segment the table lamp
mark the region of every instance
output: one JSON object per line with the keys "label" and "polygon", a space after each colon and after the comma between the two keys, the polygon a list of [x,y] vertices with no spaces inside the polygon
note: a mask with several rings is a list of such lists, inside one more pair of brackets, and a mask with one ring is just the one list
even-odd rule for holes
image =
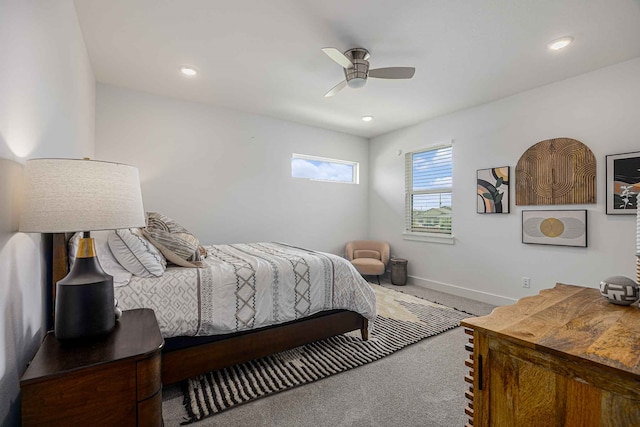
{"label": "table lamp", "polygon": [[25,171],[25,194],[19,230],[23,232],[60,233],[80,231],[84,233],[79,245],[76,259],[68,275],[56,283],[55,302],[55,337],[61,341],[81,340],[108,334],[115,325],[113,277],[103,271],[96,255],[94,239],[90,235],[90,231],[140,227],[146,226],[138,172],[137,168],[122,164],[84,159],[33,159],[26,162]]}

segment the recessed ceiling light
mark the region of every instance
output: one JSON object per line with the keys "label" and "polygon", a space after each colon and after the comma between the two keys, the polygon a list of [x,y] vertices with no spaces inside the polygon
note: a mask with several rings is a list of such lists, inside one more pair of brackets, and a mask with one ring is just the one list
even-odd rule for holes
{"label": "recessed ceiling light", "polygon": [[567,36],[554,40],[547,44],[547,47],[551,50],[559,50],[564,48],[569,45],[573,41],[573,37]]}
{"label": "recessed ceiling light", "polygon": [[362,119],[363,121],[368,122],[372,121],[373,119],[373,117],[371,116],[363,116]]}
{"label": "recessed ceiling light", "polygon": [[191,67],[187,67],[185,66],[186,67],[181,67],[181,70],[180,68],[181,73],[187,76],[194,76],[197,74],[197,70]]}

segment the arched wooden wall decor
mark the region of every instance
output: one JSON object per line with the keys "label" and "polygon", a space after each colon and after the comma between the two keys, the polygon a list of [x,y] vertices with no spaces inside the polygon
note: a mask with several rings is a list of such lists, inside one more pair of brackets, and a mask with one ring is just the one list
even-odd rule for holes
{"label": "arched wooden wall decor", "polygon": [[520,158],[516,167],[516,205],[546,205],[569,204],[585,204],[596,203],[596,160],[591,150],[581,142],[570,138],[557,138],[539,142],[528,149]]}

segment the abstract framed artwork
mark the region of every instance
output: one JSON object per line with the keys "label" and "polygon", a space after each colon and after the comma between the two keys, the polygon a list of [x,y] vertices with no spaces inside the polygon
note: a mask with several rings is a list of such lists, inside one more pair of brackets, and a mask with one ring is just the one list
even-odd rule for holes
{"label": "abstract framed artwork", "polygon": [[522,210],[522,243],[563,246],[587,247],[587,210]]}
{"label": "abstract framed artwork", "polygon": [[613,215],[635,215],[637,208],[637,197],[640,190],[640,151],[638,152],[633,152],[606,156],[606,214]]}
{"label": "abstract framed artwork", "polygon": [[509,165],[508,166],[485,169],[477,170],[477,213],[509,213],[510,203],[509,197],[510,169]]}

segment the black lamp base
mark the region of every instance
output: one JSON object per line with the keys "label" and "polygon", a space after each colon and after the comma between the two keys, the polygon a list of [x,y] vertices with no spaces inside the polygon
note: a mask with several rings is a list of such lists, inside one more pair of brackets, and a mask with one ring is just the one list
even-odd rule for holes
{"label": "black lamp base", "polygon": [[115,320],[113,277],[104,272],[95,256],[85,258],[77,257],[69,274],[56,284],[55,319],[55,335],[58,340],[62,341],[85,340],[107,334],[115,327]]}

